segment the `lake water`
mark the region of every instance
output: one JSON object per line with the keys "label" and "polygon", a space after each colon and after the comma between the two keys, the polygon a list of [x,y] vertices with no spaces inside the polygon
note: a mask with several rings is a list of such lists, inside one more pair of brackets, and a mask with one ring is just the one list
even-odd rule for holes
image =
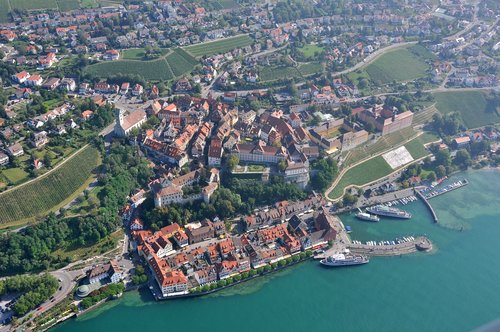
{"label": "lake water", "polygon": [[500,317],[500,171],[491,170],[463,172],[452,179],[468,178],[470,185],[430,200],[439,217],[439,224],[433,224],[429,213],[419,200],[404,207],[414,215],[409,221],[383,219],[378,223],[359,222],[351,215],[340,216],[345,223],[353,228],[352,238],[362,240],[391,240],[399,236],[425,234],[435,243],[432,253],[418,253],[401,257],[373,257],[368,265],[336,269],[327,269],[312,261],[303,263],[279,273],[236,286],[228,290],[200,298],[160,302],[154,302],[148,293],[131,292],[124,295],[120,300],[110,302],[80,318],[70,320],[52,329],[57,332],[102,331],[218,331],[467,331]]}

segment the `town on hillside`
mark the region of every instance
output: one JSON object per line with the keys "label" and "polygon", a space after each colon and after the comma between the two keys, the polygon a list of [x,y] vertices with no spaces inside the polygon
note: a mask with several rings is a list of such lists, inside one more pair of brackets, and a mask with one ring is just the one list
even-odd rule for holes
{"label": "town on hillside", "polygon": [[297,1],[130,1],[9,1],[0,1],[0,241],[0,327],[0,332],[12,329],[46,329],[75,315],[80,315],[128,290],[148,289],[157,300],[200,296],[271,273],[314,257],[327,259],[353,250],[363,254],[395,255],[433,247],[429,239],[409,237],[403,241],[387,241],[382,245],[352,240],[338,215],[351,211],[371,222],[380,218],[365,212],[369,207],[410,202],[418,196],[433,211],[428,199],[466,185],[466,181],[442,187],[449,176],[465,169],[500,166],[499,8],[492,0],[408,1]]}

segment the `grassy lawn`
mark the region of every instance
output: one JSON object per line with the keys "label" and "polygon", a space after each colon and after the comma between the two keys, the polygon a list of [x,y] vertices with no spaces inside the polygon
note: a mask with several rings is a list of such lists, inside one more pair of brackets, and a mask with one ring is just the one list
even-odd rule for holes
{"label": "grassy lawn", "polygon": [[9,13],[11,9],[10,7],[9,0],[0,0],[0,22],[7,22],[9,21],[9,17],[8,13]]}
{"label": "grassy lawn", "polygon": [[31,182],[12,189],[0,194],[0,223],[3,226],[11,226],[8,224],[43,215],[59,204],[63,202],[89,180],[95,167],[100,163],[99,152],[94,148],[89,146],[84,149],[75,155],[60,167],[42,176]]}
{"label": "grassy lawn", "polygon": [[434,59],[434,55],[421,46],[415,44],[415,46],[399,48],[389,52],[381,56],[364,69],[370,77],[373,82],[378,82],[381,84],[389,83],[395,80],[400,82],[409,81],[420,78],[425,77],[427,70],[431,67],[424,61]]}
{"label": "grassy lawn", "polygon": [[302,53],[305,57],[309,58],[315,56],[315,53],[321,53],[324,49],[324,48],[317,45],[309,44],[311,45],[306,45],[301,48],[298,49],[298,51]]}
{"label": "grassy lawn", "polygon": [[48,9],[52,8],[53,9],[58,8],[58,6],[56,0],[10,0],[12,9],[13,8],[24,9],[29,10],[44,9]]}
{"label": "grassy lawn", "polygon": [[11,168],[3,171],[2,172],[3,176],[12,184],[15,184],[20,182],[24,180],[28,177],[29,174],[22,169],[20,168]]}
{"label": "grassy lawn", "polygon": [[266,167],[262,165],[258,165],[252,164],[253,165],[248,165],[248,171],[251,172],[262,172],[264,171]]}
{"label": "grassy lawn", "polygon": [[146,80],[170,80],[174,78],[174,76],[165,59],[159,59],[155,60],[149,61],[125,60],[112,61],[106,62],[102,62],[85,67],[85,72],[95,77],[104,78],[114,75],[120,74],[129,75],[138,75],[142,77]]}
{"label": "grassy lawn", "polygon": [[343,176],[334,189],[329,193],[329,197],[333,199],[341,198],[344,188],[350,185],[356,185],[360,186],[383,177],[389,174],[393,171],[389,165],[382,156],[377,156],[348,170]]}
{"label": "grassy lawn", "polygon": [[83,8],[94,8],[98,7],[98,4],[96,0],[80,0],[80,7]]}
{"label": "grassy lawn", "polygon": [[[329,194],[329,198],[336,199],[341,197],[344,189],[345,188],[350,185],[356,185],[360,186],[379,179],[393,172],[391,168],[381,155],[379,155],[348,170],[340,180],[337,185]],[[419,159],[429,154],[423,145],[438,140],[438,137],[429,133],[425,133],[404,144],[405,147],[415,160]],[[380,145],[378,153],[379,153],[385,150]],[[394,133],[394,134],[403,135],[403,133]],[[390,138],[395,139],[396,135]],[[411,132],[408,132],[404,135],[407,135]]]}
{"label": "grassy lawn", "polygon": [[429,154],[430,152],[425,149],[424,144],[430,143],[431,142],[436,141],[440,138],[430,133],[425,133],[405,144],[404,146],[415,160],[422,158]]}
{"label": "grassy lawn", "polygon": [[[132,49],[127,49],[121,50],[121,58],[125,60],[145,60],[146,53],[144,48],[130,48]],[[169,50],[167,49],[160,49],[160,52],[161,56],[168,54]]]}
{"label": "grassy lawn", "polygon": [[436,108],[443,114],[454,112],[459,112],[465,124],[469,128],[474,128],[496,123],[500,122],[500,107],[497,99],[496,104],[493,99],[487,99],[489,93],[482,91],[453,91],[451,92],[443,92],[435,93],[434,95],[436,102]]}
{"label": "grassy lawn", "polygon": [[251,45],[255,41],[247,35],[241,35],[239,36],[231,37],[215,41],[193,45],[184,48],[184,50],[196,57],[209,56],[214,54],[225,53],[234,49]]}

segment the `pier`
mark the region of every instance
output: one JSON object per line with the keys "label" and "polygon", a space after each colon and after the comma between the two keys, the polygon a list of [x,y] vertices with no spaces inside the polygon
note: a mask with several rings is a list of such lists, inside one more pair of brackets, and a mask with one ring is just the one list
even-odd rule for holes
{"label": "pier", "polygon": [[348,249],[351,252],[355,254],[362,254],[370,256],[396,256],[413,253],[417,251],[430,251],[432,248],[432,243],[426,236],[410,237],[403,237],[395,241],[400,243],[390,244],[393,241],[381,241],[377,243],[374,241],[369,241],[369,243],[373,242],[373,244],[364,244],[357,241],[352,241],[345,230],[345,227],[339,218],[335,218],[337,223],[334,227],[337,232],[337,238],[334,242],[331,248],[322,253],[316,254],[313,259],[323,259],[332,255],[344,252]]}
{"label": "pier", "polygon": [[464,180],[461,180],[445,186],[444,188],[432,190],[428,189],[426,190],[422,190],[421,193],[426,199],[430,199],[444,194],[449,192],[463,187],[469,184],[469,183],[466,179],[462,179]]}
{"label": "pier", "polygon": [[433,218],[434,223],[436,223],[438,222],[438,218],[433,208],[426,197],[418,190],[415,190],[416,195],[420,198],[422,199],[422,200],[429,210]]}
{"label": "pier", "polygon": [[357,254],[361,254],[371,256],[396,256],[400,255],[413,253],[417,251],[428,251],[432,249],[432,243],[427,237],[423,236],[419,236],[410,241],[403,242],[398,244],[380,245],[359,244],[355,243],[350,243],[347,247],[352,253]]}

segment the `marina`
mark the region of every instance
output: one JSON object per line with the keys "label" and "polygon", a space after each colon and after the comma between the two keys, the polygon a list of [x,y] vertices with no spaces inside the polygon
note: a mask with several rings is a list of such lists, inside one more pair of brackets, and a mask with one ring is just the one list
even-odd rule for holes
{"label": "marina", "polygon": [[395,256],[413,253],[419,251],[430,251],[432,248],[432,243],[427,237],[423,236],[413,237],[412,235],[407,237],[400,238],[390,241],[369,241],[364,244],[358,241],[354,241],[348,245],[348,249],[353,253],[371,256]]}
{"label": "marina", "polygon": [[420,192],[426,199],[430,199],[441,195],[446,193],[463,187],[469,184],[468,180],[464,179],[452,183],[445,186],[443,188],[435,189],[435,187],[428,187],[422,190],[420,190]]}

